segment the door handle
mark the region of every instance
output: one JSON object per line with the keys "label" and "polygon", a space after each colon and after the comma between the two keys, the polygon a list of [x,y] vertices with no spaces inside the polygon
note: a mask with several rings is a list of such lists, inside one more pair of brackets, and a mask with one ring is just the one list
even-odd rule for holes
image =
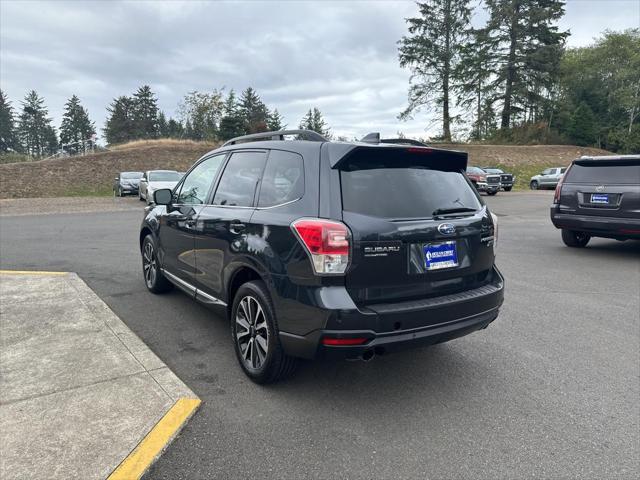
{"label": "door handle", "polygon": [[233,233],[238,234],[245,230],[246,226],[246,225],[237,220],[233,220],[235,221],[230,222],[230,231]]}

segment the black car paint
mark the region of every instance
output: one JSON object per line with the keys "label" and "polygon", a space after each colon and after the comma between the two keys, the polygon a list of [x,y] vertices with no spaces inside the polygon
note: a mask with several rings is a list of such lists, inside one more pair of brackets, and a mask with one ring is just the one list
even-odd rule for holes
{"label": "black car paint", "polygon": [[[321,356],[357,357],[367,350],[375,347],[389,351],[399,348],[445,341],[484,327],[496,318],[503,299],[503,280],[493,263],[492,246],[482,238],[493,233],[492,220],[485,205],[476,215],[446,220],[459,226],[461,263],[457,268],[428,274],[418,269],[409,273],[391,268],[392,259],[368,267],[358,257],[363,241],[381,245],[385,243],[385,232],[377,230],[382,225],[357,219],[342,210],[338,164],[357,147],[351,144],[298,141],[260,141],[220,148],[207,154],[200,161],[218,153],[245,150],[284,150],[298,153],[304,157],[305,189],[301,198],[287,204],[265,208],[211,205],[214,193],[229,156],[218,171],[208,196],[207,205],[160,205],[148,209],[141,228],[140,243],[149,232],[158,244],[160,262],[168,272],[183,282],[168,278],[194,297],[208,304],[229,309],[240,278],[261,278],[267,286],[277,315],[282,345],[288,354],[305,358]],[[291,222],[302,217],[318,217],[344,221],[353,233],[352,262],[345,276],[322,276],[314,274],[307,253],[292,231]],[[436,232],[439,221],[411,222],[389,233],[402,235],[393,241],[403,244],[401,256],[425,240],[451,239]],[[321,344],[321,339],[329,332],[335,336],[364,335],[371,340],[365,345],[330,347]],[[452,170],[458,163],[466,167],[466,154],[452,152]],[[405,151],[407,147],[359,145],[372,153],[384,147]],[[380,273],[392,274],[385,286]],[[433,150],[441,156],[449,151]],[[476,297],[464,293],[479,291]]]}
{"label": "black car paint", "polygon": [[[624,183],[612,182],[605,173],[597,182],[573,181],[570,167],[559,189],[558,203],[554,203],[550,208],[550,218],[556,228],[586,233],[590,236],[622,240],[631,239],[640,239],[640,174],[635,178],[628,178]],[[621,156],[619,157],[591,157],[574,160],[571,165],[576,164],[583,166],[601,166],[632,165],[637,166],[640,173],[640,156]],[[592,204],[591,199],[591,194],[607,194],[613,200],[607,205]]]}

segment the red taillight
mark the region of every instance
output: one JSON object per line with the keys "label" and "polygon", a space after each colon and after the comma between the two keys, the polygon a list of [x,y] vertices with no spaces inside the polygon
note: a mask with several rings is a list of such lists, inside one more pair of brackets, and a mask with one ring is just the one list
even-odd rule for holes
{"label": "red taillight", "polygon": [[562,188],[563,181],[565,177],[569,171],[571,167],[571,164],[565,171],[564,175],[561,177],[556,187],[554,194],[553,204],[558,204],[560,203],[560,199]]}
{"label": "red taillight", "polygon": [[320,274],[344,274],[349,263],[350,245],[349,240],[350,236],[348,228],[341,222],[319,219],[311,219],[303,218],[293,222],[292,227],[310,255],[315,273]]}
{"label": "red taillight", "polygon": [[409,147],[411,148],[407,148],[407,152],[412,153],[430,154],[434,151],[430,148],[424,147]]}
{"label": "red taillight", "polygon": [[356,345],[360,345],[364,344],[367,340],[366,338],[323,338],[322,343],[329,346],[343,346]]}

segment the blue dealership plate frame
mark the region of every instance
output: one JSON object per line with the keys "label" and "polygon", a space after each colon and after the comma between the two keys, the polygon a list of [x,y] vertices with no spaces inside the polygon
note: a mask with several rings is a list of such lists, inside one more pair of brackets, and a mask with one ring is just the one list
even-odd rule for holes
{"label": "blue dealership plate frame", "polygon": [[443,269],[452,268],[459,266],[457,251],[457,242],[453,240],[449,241],[426,244],[423,246],[423,250],[425,261],[425,267],[427,271],[439,270]]}
{"label": "blue dealership plate frame", "polygon": [[595,194],[591,194],[591,203],[594,204],[608,204],[609,202],[609,195],[607,194],[599,194],[593,193]]}

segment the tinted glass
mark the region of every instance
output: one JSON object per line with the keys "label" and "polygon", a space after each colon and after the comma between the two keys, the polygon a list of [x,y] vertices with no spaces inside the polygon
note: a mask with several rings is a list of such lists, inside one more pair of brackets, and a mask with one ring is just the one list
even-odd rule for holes
{"label": "tinted glass", "polygon": [[304,191],[304,177],[303,160],[301,156],[294,153],[275,150],[271,150],[261,184],[258,206],[263,207],[274,206],[295,200],[301,197]]}
{"label": "tinted glass", "polygon": [[266,152],[238,152],[233,153],[223,173],[214,198],[214,205],[241,206],[252,206],[256,189],[258,182],[262,175],[266,159]]}
{"label": "tinted glass", "polygon": [[194,168],[185,179],[181,187],[176,203],[181,204],[201,204],[205,202],[208,193],[225,156],[226,155],[217,155],[203,161]]}
{"label": "tinted glass", "polygon": [[390,168],[375,168],[341,172],[342,197],[344,210],[366,215],[389,218],[430,218],[435,210],[441,208],[460,208],[464,207],[477,209],[481,206],[473,189],[460,172],[445,172],[422,167]]}
{"label": "tinted glass", "polygon": [[477,167],[475,167],[471,166],[467,168],[467,172],[473,174],[480,175],[485,173],[483,170]]}
{"label": "tinted glass", "polygon": [[565,177],[564,183],[608,184],[640,184],[640,164],[632,165],[594,165],[590,166],[574,164]]}
{"label": "tinted glass", "polygon": [[167,181],[169,182],[173,181],[177,182],[181,179],[181,175],[177,172],[165,171],[167,172],[155,171],[149,173],[149,181],[157,181],[155,182],[163,181]]}

